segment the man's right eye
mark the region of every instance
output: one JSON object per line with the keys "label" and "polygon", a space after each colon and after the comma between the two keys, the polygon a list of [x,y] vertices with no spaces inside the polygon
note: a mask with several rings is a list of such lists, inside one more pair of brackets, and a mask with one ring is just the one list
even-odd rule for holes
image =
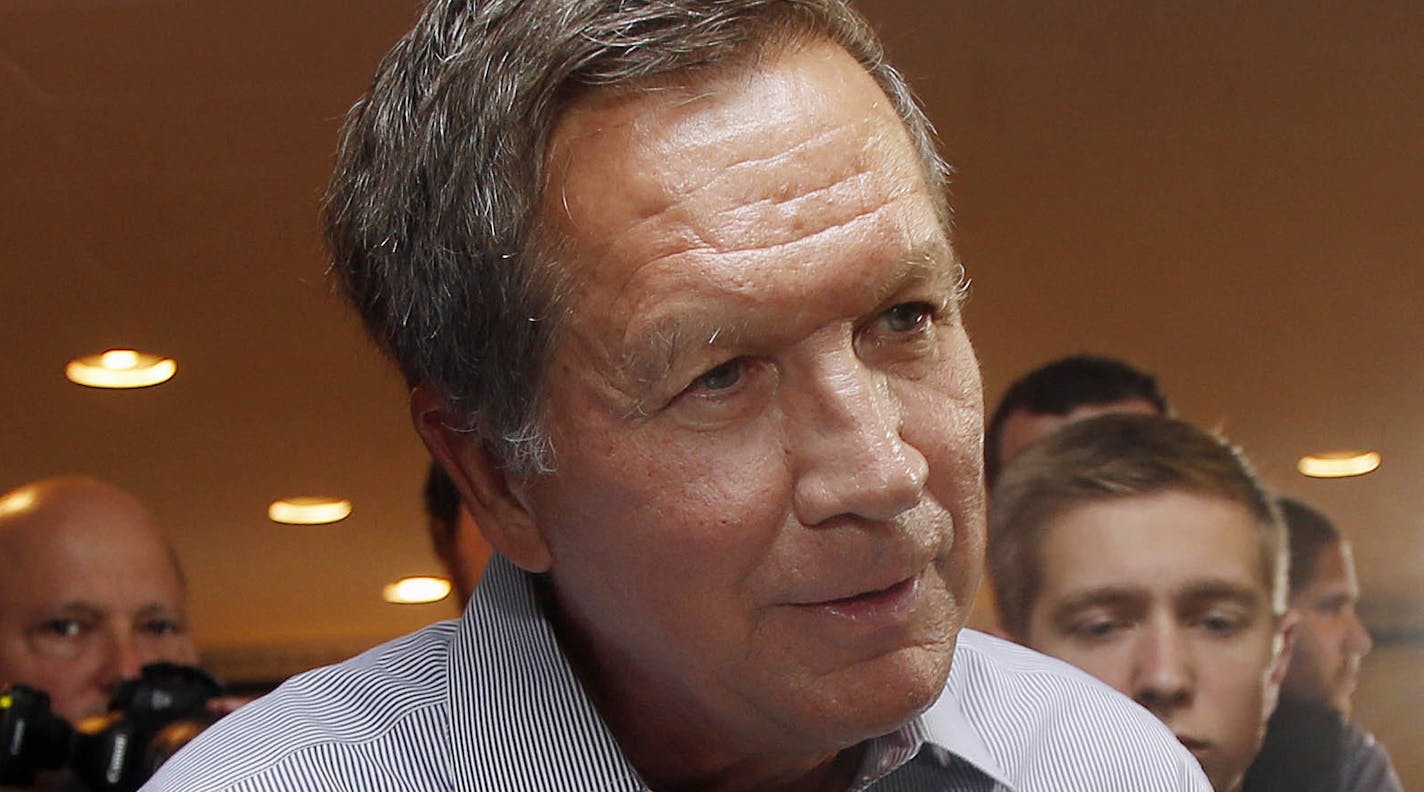
{"label": "man's right eye", "polygon": [[714,393],[732,388],[741,380],[743,373],[743,359],[735,358],[719,365],[702,374],[691,383],[692,390],[710,393]]}
{"label": "man's right eye", "polygon": [[78,620],[69,618],[48,619],[40,624],[40,632],[47,637],[64,638],[76,638],[83,632],[83,626]]}
{"label": "man's right eye", "polygon": [[1081,640],[1094,641],[1104,640],[1112,637],[1127,627],[1123,621],[1111,619],[1091,619],[1074,624],[1070,629],[1070,634]]}

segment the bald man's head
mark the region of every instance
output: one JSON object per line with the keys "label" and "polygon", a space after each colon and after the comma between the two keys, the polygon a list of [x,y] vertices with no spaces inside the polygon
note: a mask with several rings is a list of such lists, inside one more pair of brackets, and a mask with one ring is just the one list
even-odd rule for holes
{"label": "bald man's head", "polygon": [[135,498],[112,485],[88,478],[61,478],[30,483],[0,497],[0,665],[0,682],[14,682],[41,689],[51,696],[53,711],[72,722],[104,711],[118,681],[136,676],[145,663],[160,661],[194,663],[198,659],[187,628],[185,587],[173,550],[149,513]]}

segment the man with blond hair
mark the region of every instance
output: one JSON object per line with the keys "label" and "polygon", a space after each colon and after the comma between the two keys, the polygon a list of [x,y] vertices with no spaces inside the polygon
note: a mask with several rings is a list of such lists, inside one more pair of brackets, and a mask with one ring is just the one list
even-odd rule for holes
{"label": "man with blond hair", "polygon": [[1188,424],[1161,416],[1117,414],[1076,421],[1026,448],[1006,466],[993,488],[989,533],[989,560],[1003,629],[1018,642],[1078,666],[1138,701],[1165,723],[1200,762],[1216,792],[1235,792],[1258,750],[1286,670],[1294,614],[1287,611],[1285,534],[1275,505],[1238,453],[1218,438]]}

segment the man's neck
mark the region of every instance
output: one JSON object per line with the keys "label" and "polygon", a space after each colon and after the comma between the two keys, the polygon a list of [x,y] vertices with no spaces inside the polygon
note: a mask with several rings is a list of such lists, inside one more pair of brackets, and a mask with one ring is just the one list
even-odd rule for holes
{"label": "man's neck", "polygon": [[704,716],[702,709],[690,701],[678,704],[662,699],[652,701],[650,681],[611,678],[600,671],[607,666],[581,631],[559,607],[547,579],[536,579],[535,589],[541,606],[554,629],[563,651],[585,691],[626,758],[649,788],[658,792],[846,792],[854,781],[866,746],[862,743],[839,751],[793,754],[770,752],[765,745],[748,745],[741,751],[720,739],[728,730]]}

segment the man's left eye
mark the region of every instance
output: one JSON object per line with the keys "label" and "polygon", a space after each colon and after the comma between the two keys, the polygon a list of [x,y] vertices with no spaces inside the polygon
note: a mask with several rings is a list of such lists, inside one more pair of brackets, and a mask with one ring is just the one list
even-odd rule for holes
{"label": "man's left eye", "polygon": [[1209,634],[1224,636],[1233,635],[1241,630],[1246,621],[1245,617],[1236,615],[1213,613],[1204,615],[1200,622],[1201,627]]}
{"label": "man's left eye", "polygon": [[176,635],[186,632],[186,627],[181,621],[174,619],[161,618],[159,619],[153,619],[143,623],[141,629],[148,634],[157,635]]}
{"label": "man's left eye", "polygon": [[882,316],[886,329],[891,332],[900,333],[911,332],[925,325],[933,319],[936,307],[926,302],[909,302],[897,305],[886,311]]}
{"label": "man's left eye", "polygon": [[740,358],[735,358],[719,365],[705,372],[693,382],[693,386],[697,391],[712,392],[725,391],[735,386],[742,379],[744,361]]}

